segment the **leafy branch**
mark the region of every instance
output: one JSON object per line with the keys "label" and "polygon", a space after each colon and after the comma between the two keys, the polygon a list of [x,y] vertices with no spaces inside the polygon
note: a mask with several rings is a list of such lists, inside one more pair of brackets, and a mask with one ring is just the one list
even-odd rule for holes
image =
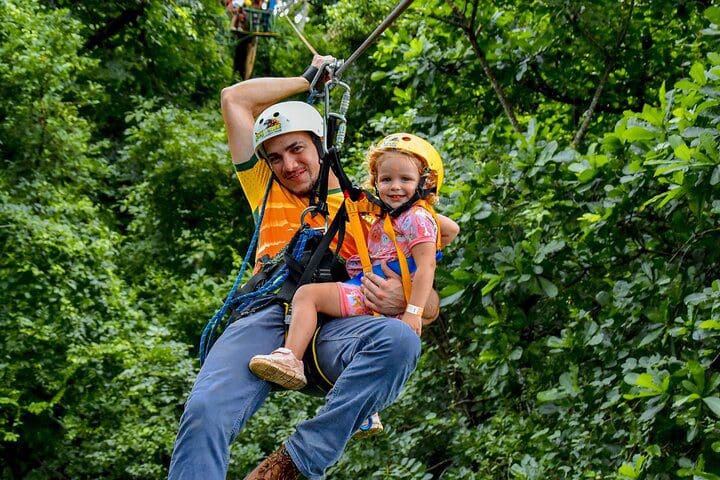
{"label": "leafy branch", "polygon": [[589,129],[590,123],[595,113],[601,96],[609,78],[610,74],[615,68],[616,55],[613,52],[619,49],[626,37],[635,5],[634,0],[631,0],[621,26],[617,33],[614,45],[611,49],[604,48],[596,38],[579,21],[579,14],[570,15],[570,22],[577,26],[579,30],[588,41],[602,52],[604,57],[604,69],[600,80],[596,88],[592,99],[588,108],[583,115],[583,120],[573,139],[572,144],[575,148],[579,145]]}
{"label": "leafy branch", "polygon": [[521,134],[522,132],[520,125],[514,113],[512,105],[495,75],[479,42],[478,36],[482,29],[482,24],[475,26],[477,18],[478,1],[473,2],[472,6],[472,10],[469,17],[454,4],[452,0],[445,0],[453,12],[454,17],[449,23],[458,26],[466,35],[481,66],[505,112],[512,126],[516,133]]}

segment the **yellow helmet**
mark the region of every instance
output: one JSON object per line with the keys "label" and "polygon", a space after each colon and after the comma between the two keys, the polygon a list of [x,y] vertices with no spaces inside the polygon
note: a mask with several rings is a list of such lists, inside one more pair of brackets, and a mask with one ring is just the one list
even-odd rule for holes
{"label": "yellow helmet", "polygon": [[427,141],[415,135],[407,133],[397,133],[386,136],[380,143],[376,145],[376,149],[393,149],[407,152],[416,155],[425,161],[429,170],[435,172],[436,178],[436,192],[439,192],[444,176],[444,170],[442,160],[436,149]]}

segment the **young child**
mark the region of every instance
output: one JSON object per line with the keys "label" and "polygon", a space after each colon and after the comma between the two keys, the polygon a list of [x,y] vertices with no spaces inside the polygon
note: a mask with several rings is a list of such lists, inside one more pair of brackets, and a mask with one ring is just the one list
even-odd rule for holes
{"label": "young child", "polygon": [[[421,335],[423,307],[433,287],[438,237],[438,221],[440,229],[442,246],[448,245],[460,230],[455,222],[444,216],[436,216],[430,205],[436,200],[435,193],[441,185],[443,174],[442,162],[438,153],[427,141],[410,134],[401,133],[388,136],[368,153],[369,180],[385,207],[383,217],[374,223],[368,234],[368,251],[373,265],[398,259],[397,247],[403,252],[409,263],[415,265],[411,291],[406,310],[399,318],[410,326],[417,335]],[[346,283],[320,283],[303,285],[295,293],[292,303],[291,323],[285,345],[268,355],[255,355],[250,362],[250,369],[259,377],[289,389],[302,389],[306,384],[302,359],[316,329],[318,312],[334,318],[373,314],[366,304],[358,281]],[[351,278],[363,272],[359,256],[355,255],[347,260],[346,267]],[[384,217],[389,215],[395,241],[384,231],[386,221]],[[378,417],[375,413],[370,420],[370,426],[382,430]]]}

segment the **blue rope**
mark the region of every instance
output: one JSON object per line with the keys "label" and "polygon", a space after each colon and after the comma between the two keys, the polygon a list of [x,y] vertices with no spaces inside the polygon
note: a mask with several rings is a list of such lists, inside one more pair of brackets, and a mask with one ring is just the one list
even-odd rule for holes
{"label": "blue rope", "polygon": [[261,208],[254,232],[249,246],[246,252],[242,265],[229,294],[226,298],[223,306],[217,310],[211,319],[209,320],[202,333],[199,348],[199,355],[202,366],[212,344],[220,322],[229,309],[241,280],[250,261],[250,258],[255,248],[259,235],[260,227],[265,211],[268,196],[274,179],[271,177],[266,188]]}
{"label": "blue rope", "polygon": [[[235,294],[249,262],[249,257],[255,246],[259,233],[259,228],[264,214],[267,197],[267,191],[252,239],[239,273],[222,307],[217,310],[206,326],[201,337],[199,351],[201,365],[203,364],[215,339],[220,323],[231,308],[237,311],[241,311],[248,307],[259,296],[273,292],[280,287],[287,278],[289,271],[287,265],[283,264],[263,286],[257,290],[239,296],[234,298]],[[309,228],[303,228],[292,252],[293,259],[299,260],[303,253],[308,240],[314,236],[323,235],[319,231]],[[223,326],[228,327],[229,317]],[[269,183],[268,192],[270,187]]]}

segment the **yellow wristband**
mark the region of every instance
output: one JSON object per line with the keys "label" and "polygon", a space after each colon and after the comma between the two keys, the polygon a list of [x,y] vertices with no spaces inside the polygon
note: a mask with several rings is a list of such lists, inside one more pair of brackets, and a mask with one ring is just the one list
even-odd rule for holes
{"label": "yellow wristband", "polygon": [[424,309],[421,307],[416,306],[411,304],[408,304],[405,310],[405,312],[415,315],[419,316],[423,316],[422,315]]}

